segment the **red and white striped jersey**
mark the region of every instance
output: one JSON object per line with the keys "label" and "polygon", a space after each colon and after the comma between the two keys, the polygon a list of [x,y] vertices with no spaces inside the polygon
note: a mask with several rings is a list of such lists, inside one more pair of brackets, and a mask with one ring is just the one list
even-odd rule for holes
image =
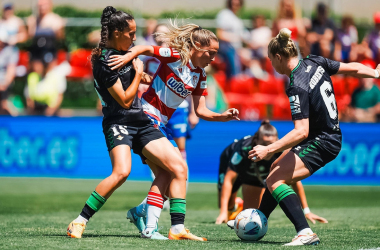
{"label": "red and white striped jersey", "polygon": [[154,77],[152,85],[149,88],[143,95],[141,99],[142,105],[144,112],[154,117],[159,121],[166,124],[174,112],[188,95],[207,96],[207,91],[206,74],[203,68],[194,67],[190,60],[187,65],[183,66],[182,67],[179,54],[175,49],[156,46],[154,46],[154,57],[160,60],[160,65]]}

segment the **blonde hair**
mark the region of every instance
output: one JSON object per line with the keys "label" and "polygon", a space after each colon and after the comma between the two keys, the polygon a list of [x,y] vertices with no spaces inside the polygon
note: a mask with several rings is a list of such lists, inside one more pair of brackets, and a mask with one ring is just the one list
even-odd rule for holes
{"label": "blonde hair", "polygon": [[271,54],[274,55],[278,54],[287,58],[296,57],[298,56],[298,51],[296,46],[294,42],[290,37],[291,36],[291,32],[288,28],[284,28],[282,29],[281,29],[278,35],[271,40],[268,46],[268,49]]}
{"label": "blonde hair", "polygon": [[194,45],[198,41],[201,47],[210,46],[210,41],[213,40],[218,41],[218,39],[214,33],[195,24],[186,24],[179,26],[176,19],[172,20],[170,18],[170,24],[166,27],[170,28],[168,32],[159,33],[155,33],[156,37],[161,40],[167,41],[169,47],[176,49],[179,53],[181,57],[181,64],[185,65],[188,63],[191,56],[191,52],[192,48],[201,51],[206,51]]}

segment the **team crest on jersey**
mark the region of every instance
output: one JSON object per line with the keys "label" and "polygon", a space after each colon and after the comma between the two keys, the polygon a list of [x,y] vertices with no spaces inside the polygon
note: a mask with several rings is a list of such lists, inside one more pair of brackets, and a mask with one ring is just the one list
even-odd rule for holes
{"label": "team crest on jersey", "polygon": [[313,66],[311,66],[310,65],[306,67],[308,68],[304,71],[307,73],[309,73],[312,67]]}
{"label": "team crest on jersey", "polygon": [[193,85],[195,86],[198,81],[198,76],[197,75],[193,75],[192,82],[193,80]]}
{"label": "team crest on jersey", "polygon": [[200,84],[200,88],[202,89],[206,89],[207,87],[207,82],[206,81],[202,81]]}
{"label": "team crest on jersey", "polygon": [[293,96],[290,96],[289,98],[291,110],[292,115],[296,114],[301,113],[301,110],[299,96],[297,95]]}
{"label": "team crest on jersey", "polygon": [[186,89],[184,85],[181,81],[176,81],[172,76],[167,82],[167,86],[174,92],[178,94],[182,97],[184,98],[191,94],[191,92]]}

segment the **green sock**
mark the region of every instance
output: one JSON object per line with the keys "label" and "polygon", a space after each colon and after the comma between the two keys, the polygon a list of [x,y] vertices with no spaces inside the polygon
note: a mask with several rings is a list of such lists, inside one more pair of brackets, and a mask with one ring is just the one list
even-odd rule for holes
{"label": "green sock", "polygon": [[171,199],[170,200],[170,211],[172,226],[175,225],[181,224],[183,225],[184,223],[186,211],[186,199],[177,198],[173,198]]}
{"label": "green sock", "polygon": [[87,205],[96,212],[100,210],[100,209],[105,203],[106,201],[107,200],[95,191],[93,191],[90,196],[86,202]]}
{"label": "green sock", "polygon": [[289,187],[289,186],[285,184],[282,184],[276,188],[272,193],[272,196],[276,199],[277,203],[278,203],[286,197],[292,194],[296,194],[293,189]]}

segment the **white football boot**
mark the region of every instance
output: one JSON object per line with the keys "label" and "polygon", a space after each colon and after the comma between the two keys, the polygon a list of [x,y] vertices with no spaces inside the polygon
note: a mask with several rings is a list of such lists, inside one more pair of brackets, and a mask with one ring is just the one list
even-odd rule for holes
{"label": "white football boot", "polygon": [[320,242],[320,238],[319,240],[318,236],[314,233],[310,235],[298,235],[294,238],[293,238],[292,242],[283,245],[286,246],[293,246],[310,245],[318,245]]}

